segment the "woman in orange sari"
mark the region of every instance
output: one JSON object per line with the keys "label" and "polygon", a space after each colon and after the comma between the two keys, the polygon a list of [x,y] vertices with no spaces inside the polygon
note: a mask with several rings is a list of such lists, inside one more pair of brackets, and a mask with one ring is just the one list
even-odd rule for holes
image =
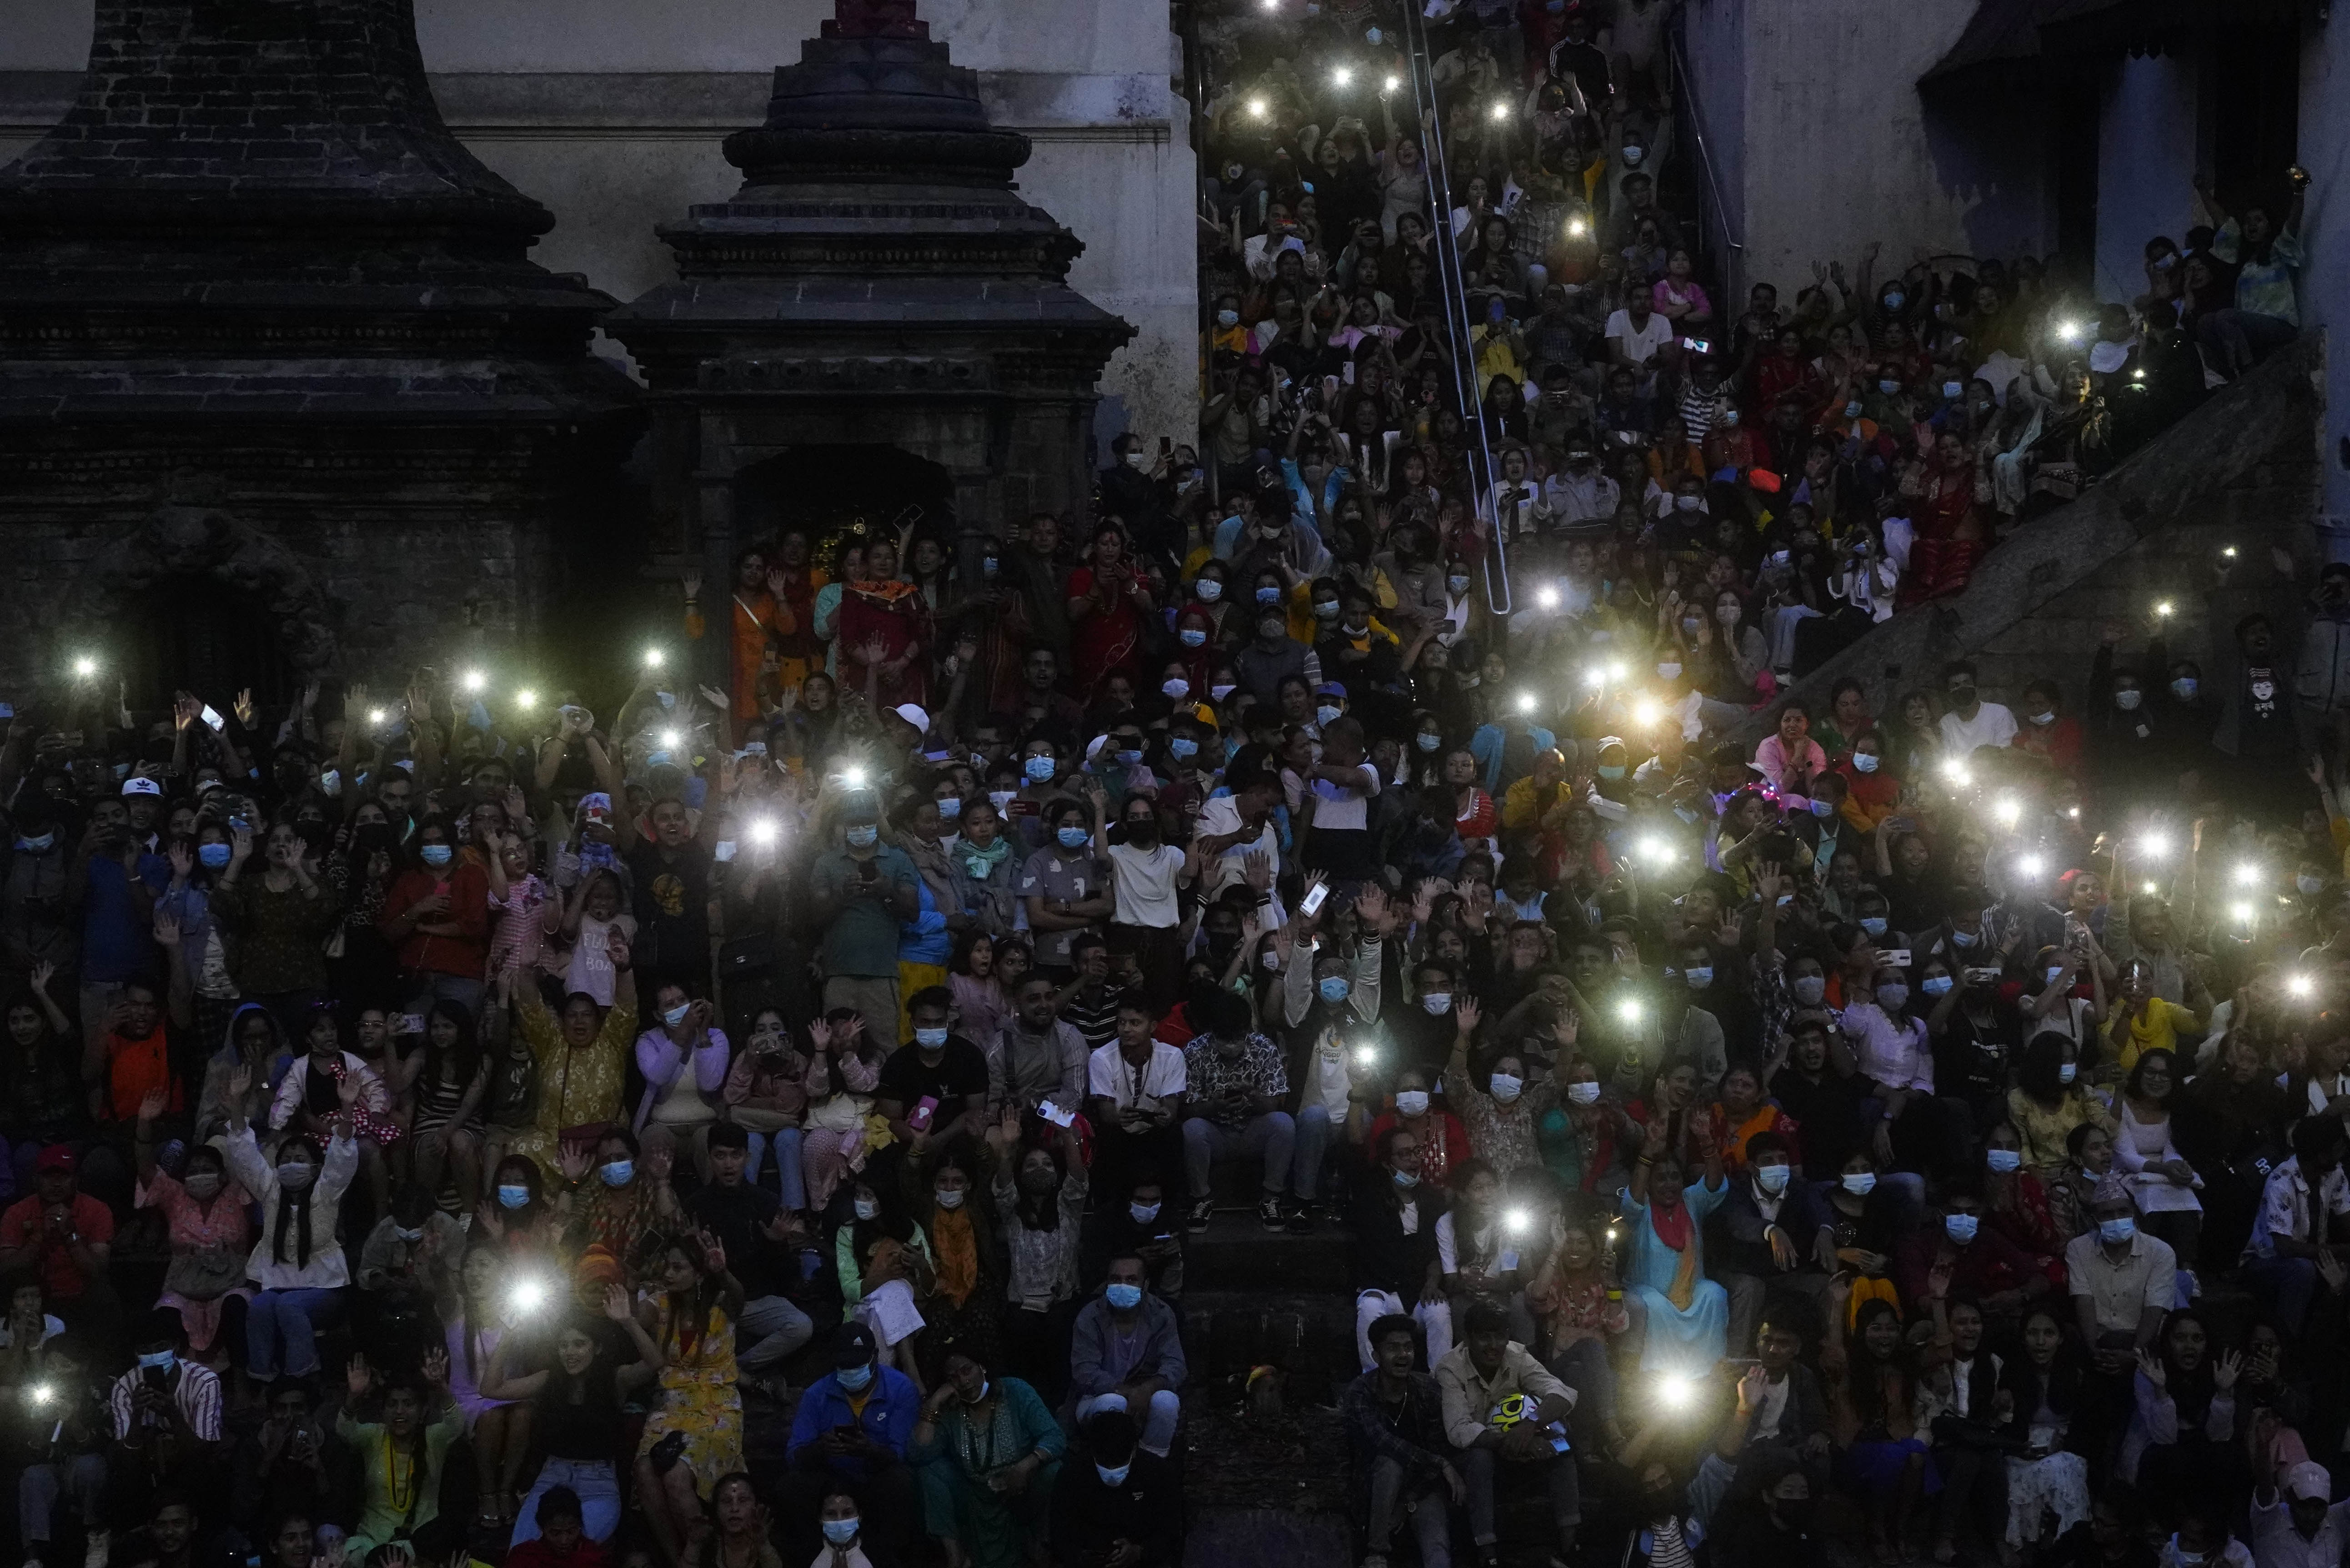
{"label": "woman in orange sari", "polygon": [[1149,593],[1127,557],[1127,539],[1122,527],[1106,523],[1096,531],[1091,564],[1080,566],[1068,576],[1066,589],[1067,613],[1072,626],[1077,701],[1089,706],[1103,680],[1117,672],[1134,678],[1142,617],[1154,609]]}
{"label": "woman in orange sari", "polygon": [[837,625],[840,680],[846,689],[868,693],[876,713],[908,703],[927,708],[927,663],[924,658],[928,619],[916,587],[897,577],[898,553],[894,542],[877,538],[866,546],[867,580],[849,582],[843,596]]}
{"label": "woman in orange sari", "polygon": [[[757,546],[742,551],[735,563],[736,576],[732,587],[730,664],[732,716],[737,736],[744,724],[760,718],[759,684],[770,646],[797,629],[798,623],[785,594],[782,572],[770,568],[765,552]],[[696,573],[685,576],[688,636],[697,641],[705,634],[706,623],[698,605],[700,579]]]}
{"label": "woman in orange sari", "polygon": [[1964,440],[1953,431],[1946,431],[1939,437],[1934,460],[1926,471],[1913,513],[1914,536],[1908,572],[1903,576],[1898,601],[1901,608],[1955,594],[1965,588],[1973,566],[1986,550],[1981,524],[1975,514],[1975,465]]}

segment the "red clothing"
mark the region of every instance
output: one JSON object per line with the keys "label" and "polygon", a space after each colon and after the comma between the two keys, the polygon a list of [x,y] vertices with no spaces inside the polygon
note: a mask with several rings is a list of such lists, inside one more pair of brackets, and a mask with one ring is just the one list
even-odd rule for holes
{"label": "red clothing", "polygon": [[1455,794],[1456,833],[1463,840],[1492,837],[1498,825],[1498,812],[1492,796],[1485,789],[1471,786],[1471,800],[1465,809],[1460,804],[1457,790]]}
{"label": "red clothing", "polygon": [[[1422,1182],[1441,1188],[1447,1185],[1451,1169],[1471,1158],[1472,1150],[1464,1127],[1451,1112],[1432,1108],[1422,1117],[1420,1127],[1411,1129],[1420,1140]],[[1401,1124],[1399,1116],[1391,1107],[1375,1119],[1368,1129],[1367,1147],[1374,1152],[1387,1129]]]}
{"label": "red clothing", "polygon": [[148,1091],[159,1087],[168,1091],[170,1110],[175,1113],[184,1109],[183,1087],[172,1071],[168,1057],[166,1032],[159,1024],[144,1040],[134,1040],[111,1033],[107,1042],[110,1108],[115,1120],[128,1122],[137,1119],[141,1103]]}
{"label": "red clothing", "polygon": [[[86,1281],[68,1251],[66,1239],[46,1234],[43,1202],[37,1193],[16,1202],[0,1214],[0,1249],[16,1250],[36,1244],[39,1250],[37,1268],[46,1293],[49,1297],[78,1301],[86,1292]],[[77,1192],[70,1203],[72,1229],[84,1243],[95,1246],[110,1242],[115,1226],[108,1206],[88,1195]]]}
{"label": "red clothing", "polygon": [[1847,795],[1839,809],[1846,821],[1865,833],[1873,833],[1883,821],[1896,814],[1900,795],[1900,783],[1890,775],[1882,761],[1875,772],[1864,773],[1856,768],[1848,756],[1831,769],[1846,781]]}
{"label": "red clothing", "polygon": [[2003,1292],[2022,1289],[2033,1276],[2044,1277],[2033,1257],[2021,1250],[1997,1229],[1983,1224],[1972,1242],[1961,1247],[1952,1244],[1939,1227],[1917,1231],[1904,1241],[1894,1263],[1893,1277],[1904,1303],[1914,1311],[1921,1308],[1927,1298],[1929,1271],[1946,1249],[1951,1257],[1950,1291],[1953,1296],[1969,1293],[1980,1301]]}
{"label": "red clothing", "polygon": [[2061,716],[2046,726],[2036,725],[2019,714],[2020,727],[2012,749],[2045,759],[2053,767],[2064,774],[2077,775],[2082,763],[2083,742],[2080,722],[2070,715]]}
{"label": "red clothing", "polygon": [[569,1554],[558,1554],[552,1551],[544,1538],[536,1538],[511,1548],[505,1555],[506,1568],[610,1568],[611,1558],[604,1547],[583,1534],[574,1550]]}
{"label": "red clothing", "polygon": [[454,923],[460,929],[458,935],[433,935],[412,929],[400,943],[398,958],[402,968],[412,972],[433,972],[477,980],[484,978],[488,952],[489,896],[487,875],[478,865],[458,864],[448,867],[445,877],[421,867],[402,873],[389,891],[380,927],[391,940],[390,924],[414,904],[435,892],[448,897],[450,909],[427,919],[429,924]]}

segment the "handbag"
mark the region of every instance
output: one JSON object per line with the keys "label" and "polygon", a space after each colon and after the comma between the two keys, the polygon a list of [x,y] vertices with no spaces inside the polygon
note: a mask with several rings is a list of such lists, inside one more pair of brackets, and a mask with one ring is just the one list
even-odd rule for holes
{"label": "handbag", "polygon": [[771,930],[761,930],[728,940],[720,946],[716,971],[721,981],[765,974],[773,971],[776,962],[775,937]]}
{"label": "handbag", "polygon": [[207,1247],[172,1254],[164,1277],[163,1289],[192,1301],[215,1301],[244,1282],[246,1272],[246,1258],[225,1248]]}

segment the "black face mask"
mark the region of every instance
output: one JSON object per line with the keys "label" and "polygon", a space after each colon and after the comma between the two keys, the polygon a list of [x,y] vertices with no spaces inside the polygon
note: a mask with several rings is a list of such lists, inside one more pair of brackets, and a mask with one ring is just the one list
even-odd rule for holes
{"label": "black face mask", "polygon": [[1964,707],[1972,703],[1976,699],[1977,690],[1973,685],[1963,685],[1950,688],[1948,694],[1951,702],[1954,707]]}
{"label": "black face mask", "polygon": [[371,854],[380,851],[389,852],[397,846],[398,837],[393,828],[388,824],[364,824],[357,828],[354,836],[356,844],[362,849]]}

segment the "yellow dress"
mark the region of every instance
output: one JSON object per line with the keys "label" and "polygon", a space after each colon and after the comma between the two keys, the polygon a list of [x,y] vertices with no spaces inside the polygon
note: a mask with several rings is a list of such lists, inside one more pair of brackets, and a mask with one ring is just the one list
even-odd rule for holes
{"label": "yellow dress", "polygon": [[642,1459],[672,1432],[685,1435],[682,1460],[694,1474],[697,1492],[706,1501],[718,1480],[745,1468],[743,1443],[743,1415],[731,1323],[722,1308],[712,1306],[702,1334],[690,1350],[681,1345],[673,1319],[671,1297],[660,1296],[654,1335],[667,1360],[659,1376],[665,1397],[648,1418],[638,1453]]}
{"label": "yellow dress", "polygon": [[549,1184],[562,1179],[556,1161],[560,1133],[568,1127],[617,1122],[620,1117],[627,1054],[636,1034],[637,1014],[632,1005],[616,1004],[608,1011],[601,1030],[589,1046],[574,1048],[564,1040],[557,1019],[535,994],[525,994],[517,1023],[537,1066],[537,1099],[532,1129],[515,1141],[509,1152],[533,1158]]}
{"label": "yellow dress", "polygon": [[2084,1122],[2093,1122],[2111,1136],[2117,1127],[2107,1107],[2083,1085],[2069,1085],[2054,1109],[2044,1106],[2019,1085],[2008,1091],[2009,1117],[2019,1132],[2024,1163],[2047,1181],[2061,1174],[2071,1158],[2067,1142],[2070,1132]]}

